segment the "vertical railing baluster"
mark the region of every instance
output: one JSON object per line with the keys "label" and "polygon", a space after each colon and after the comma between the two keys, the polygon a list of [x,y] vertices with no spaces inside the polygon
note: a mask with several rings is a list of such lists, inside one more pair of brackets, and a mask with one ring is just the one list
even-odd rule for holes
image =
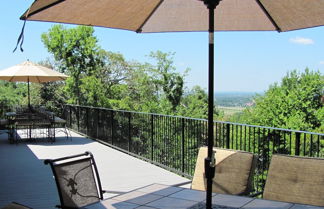
{"label": "vertical railing baluster", "polygon": [[230,124],[226,124],[226,148],[229,149],[230,147]]}
{"label": "vertical railing baluster", "polygon": [[130,153],[131,147],[131,113],[128,113],[128,150]]}
{"label": "vertical railing baluster", "polygon": [[154,116],[152,113],[151,118],[151,159],[153,162],[154,158]]}
{"label": "vertical railing baluster", "polygon": [[85,107],[86,113],[86,124],[85,122],[86,128],[86,135],[89,135],[89,122],[90,124],[89,117],[89,108],[91,107]]}
{"label": "vertical railing baluster", "polygon": [[314,150],[313,146],[314,148],[313,141],[313,135],[310,135],[310,156],[313,157],[313,148]]}
{"label": "vertical railing baluster", "polygon": [[111,118],[110,116],[111,120],[111,144],[114,145],[114,111],[111,110],[110,113],[111,111]]}
{"label": "vertical railing baluster", "polygon": [[70,123],[69,121],[70,125],[70,128],[72,128],[72,106],[69,106],[70,110]]}
{"label": "vertical railing baluster", "polygon": [[320,157],[320,137],[318,134],[317,139],[317,157]]}
{"label": "vertical railing baluster", "polygon": [[96,108],[96,113],[97,115],[96,120],[97,118],[96,129],[96,138],[99,139],[99,116],[100,118],[99,114],[100,110],[99,108]]}
{"label": "vertical railing baluster", "polygon": [[248,150],[250,153],[251,149],[251,128],[249,125],[248,131],[249,129],[248,134],[248,142],[249,140],[248,147],[249,147]]}
{"label": "vertical railing baluster", "polygon": [[295,148],[295,155],[299,156],[300,154],[300,140],[301,134],[298,132],[296,132]]}
{"label": "vertical railing baluster", "polygon": [[306,150],[307,148],[306,143],[307,145],[306,139],[307,141],[306,133],[304,133],[303,136],[304,144],[303,155],[306,156]]}
{"label": "vertical railing baluster", "polygon": [[[235,125],[235,145],[235,149],[239,149],[239,144],[238,141],[239,143],[238,138],[238,125]],[[234,125],[233,127],[233,131],[234,133]],[[233,135],[234,135],[233,133],[232,136]],[[234,137],[233,138],[234,140]]]}
{"label": "vertical railing baluster", "polygon": [[77,124],[78,132],[80,132],[80,107],[78,106],[76,106],[77,112]]}
{"label": "vertical railing baluster", "polygon": [[181,137],[182,141],[181,139],[182,146],[181,150],[182,156],[182,169],[181,169],[183,173],[185,170],[185,130],[184,132],[185,128],[185,122],[183,117],[182,119],[182,139]]}

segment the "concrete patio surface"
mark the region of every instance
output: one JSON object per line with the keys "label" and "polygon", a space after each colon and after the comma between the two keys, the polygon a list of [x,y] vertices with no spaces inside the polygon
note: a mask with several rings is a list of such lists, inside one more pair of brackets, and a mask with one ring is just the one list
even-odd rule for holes
{"label": "concrete patio surface", "polygon": [[59,204],[59,199],[54,179],[49,165],[44,165],[43,160],[57,158],[82,153],[86,151],[92,152],[96,161],[102,184],[102,188],[111,192],[104,197],[110,197],[155,183],[173,185],[189,181],[188,179],[136,158],[92,140],[86,138],[71,131],[72,136],[72,140],[66,138],[61,135],[57,136],[56,142],[52,143],[45,140],[39,139],[34,142],[29,142],[23,141],[16,144],[9,144],[6,134],[0,134],[0,208],[12,201],[15,201],[29,206],[35,209],[40,209],[55,208],[55,204]]}

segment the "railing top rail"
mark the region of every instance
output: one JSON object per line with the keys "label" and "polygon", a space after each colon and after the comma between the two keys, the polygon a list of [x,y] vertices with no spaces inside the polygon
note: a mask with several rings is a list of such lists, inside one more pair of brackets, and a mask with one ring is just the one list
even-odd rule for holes
{"label": "railing top rail", "polygon": [[108,108],[100,107],[87,106],[77,105],[67,104],[67,106],[79,107],[84,108],[92,108],[104,110],[119,112],[124,112],[138,114],[142,114],[158,116],[168,117],[188,119],[204,121],[208,122],[207,121],[206,119],[193,118],[181,116],[166,115],[162,114],[152,113],[143,112],[139,112],[124,110],[117,110]]}
{"label": "railing top rail", "polygon": [[324,133],[320,133],[304,131],[288,129],[280,128],[271,127],[255,125],[251,125],[238,123],[231,122],[219,121],[214,121],[214,122],[226,124],[236,125],[249,127],[258,128],[270,129],[274,130],[290,132],[294,132],[302,134],[310,134],[322,136],[324,137]]}
{"label": "railing top rail", "polygon": [[[207,122],[207,120],[205,119],[194,118],[179,116],[166,115],[153,113],[139,112],[123,110],[116,110],[108,108],[100,107],[86,106],[70,104],[66,104],[66,106],[78,107],[85,108],[90,108],[104,110],[119,112],[123,112],[137,114],[141,114],[157,116],[169,117],[183,119],[195,120]],[[214,121],[214,123],[228,124],[233,125],[249,127],[254,128],[258,128],[275,130],[289,132],[293,132],[303,134],[309,134],[316,135],[324,137],[324,133],[320,133],[304,131],[294,130],[281,128],[269,127],[256,125],[252,125],[237,123],[222,121]]]}

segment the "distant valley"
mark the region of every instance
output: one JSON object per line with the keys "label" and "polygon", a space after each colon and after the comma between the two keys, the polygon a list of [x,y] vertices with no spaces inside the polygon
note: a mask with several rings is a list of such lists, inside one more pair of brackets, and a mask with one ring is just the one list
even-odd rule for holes
{"label": "distant valley", "polygon": [[254,97],[258,94],[262,94],[263,93],[249,92],[216,92],[214,97],[215,99],[215,105],[221,107],[236,107],[244,108],[250,106],[254,105],[253,101]]}

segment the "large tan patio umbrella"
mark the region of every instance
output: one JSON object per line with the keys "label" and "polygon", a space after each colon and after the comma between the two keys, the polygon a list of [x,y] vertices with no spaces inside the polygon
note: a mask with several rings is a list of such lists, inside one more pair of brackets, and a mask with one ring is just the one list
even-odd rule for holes
{"label": "large tan patio umbrella", "polygon": [[30,91],[29,84],[30,82],[37,83],[44,83],[54,81],[59,81],[64,80],[69,77],[66,75],[50,69],[46,67],[33,63],[29,61],[26,61],[22,63],[8,68],[0,71],[0,80],[4,80],[12,82],[27,82],[28,84],[28,106],[30,109]]}
{"label": "large tan patio umbrella", "polygon": [[214,139],[213,128],[214,86],[214,30],[219,31],[277,31],[281,32],[324,25],[324,0],[36,0],[22,17],[22,19],[53,22],[78,24],[96,26],[129,30],[141,33],[160,32],[195,31],[209,31],[209,56],[208,113],[208,156],[205,161],[205,173],[207,177],[207,195],[206,204],[207,208],[211,208],[211,198],[212,180],[214,172],[214,161],[212,148]]}

